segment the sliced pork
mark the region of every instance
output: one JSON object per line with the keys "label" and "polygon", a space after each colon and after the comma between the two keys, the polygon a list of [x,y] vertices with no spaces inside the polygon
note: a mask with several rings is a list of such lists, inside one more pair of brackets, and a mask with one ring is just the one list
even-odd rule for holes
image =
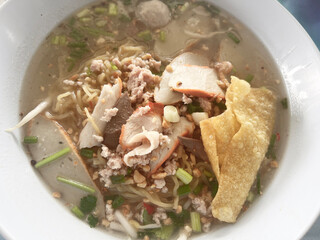
{"label": "sliced pork", "polygon": [[105,110],[113,108],[115,104],[119,98],[121,94],[122,88],[122,83],[120,79],[118,79],[116,84],[111,87],[110,85],[104,85],[101,91],[100,96],[91,116],[92,116],[92,120],[96,126],[93,126],[92,122],[88,121],[86,125],[80,134],[79,143],[79,148],[90,148],[94,146],[100,146],[101,142],[97,141],[97,138],[94,137],[94,135],[102,135],[107,123],[107,122],[100,119],[105,115]]}

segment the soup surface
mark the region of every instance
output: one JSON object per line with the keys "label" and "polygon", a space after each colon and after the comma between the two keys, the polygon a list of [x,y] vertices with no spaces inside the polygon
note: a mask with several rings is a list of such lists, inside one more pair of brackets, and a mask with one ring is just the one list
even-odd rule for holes
{"label": "soup surface", "polygon": [[109,231],[119,231],[135,238],[167,239],[174,236],[184,240],[191,235],[209,231],[223,222],[234,222],[262,192],[266,183],[278,166],[278,160],[281,156],[280,146],[286,137],[286,119],[285,110],[288,106],[278,70],[264,46],[248,29],[225,12],[208,3],[199,1],[148,1],[123,0],[96,2],[78,11],[66,19],[49,34],[34,56],[25,78],[21,99],[21,112],[25,114],[29,112],[40,113],[24,127],[26,148],[32,159],[32,163],[49,185],[54,197],[61,199],[76,216],[88,222],[91,227],[101,226]]}

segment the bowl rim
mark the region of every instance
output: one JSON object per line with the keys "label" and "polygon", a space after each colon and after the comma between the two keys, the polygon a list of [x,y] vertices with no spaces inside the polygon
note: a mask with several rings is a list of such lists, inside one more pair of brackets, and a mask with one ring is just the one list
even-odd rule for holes
{"label": "bowl rim", "polygon": [[[287,90],[290,104],[289,108],[290,114],[289,140],[279,169],[262,198],[240,219],[238,224],[230,225],[211,233],[210,236],[220,239],[252,239],[258,237],[265,239],[298,239],[302,237],[318,216],[320,211],[320,192],[314,192],[312,187],[320,184],[320,177],[317,171],[320,165],[316,158],[320,153],[315,136],[320,133],[320,128],[316,124],[320,122],[320,114],[316,112],[320,107],[320,55],[317,48],[309,36],[292,15],[278,1],[262,0],[258,1],[246,0],[239,1],[229,0],[217,0],[213,3],[229,12],[252,30],[264,44],[277,63],[282,73]],[[11,159],[5,162],[0,161],[0,190],[5,194],[0,205],[0,231],[6,239],[20,239],[27,236],[37,239],[46,239],[50,235],[54,239],[67,239],[75,236],[79,239],[86,239],[91,236],[101,240],[107,236],[102,231],[89,229],[83,222],[77,220],[62,207],[46,208],[55,204],[56,200],[51,197],[43,183],[39,181],[29,164],[19,142],[20,134],[9,135],[0,130],[0,145],[5,146],[1,159]],[[0,9],[0,22],[6,22],[0,26],[0,37],[4,51],[0,57],[0,69],[3,85],[0,89],[0,98],[3,103],[1,109],[4,114],[0,114],[0,129],[5,129],[14,123],[18,121],[19,95],[21,84],[27,65],[37,47],[53,27],[68,14],[92,1],[88,0],[57,0],[53,2],[49,0],[44,0],[40,2],[36,0],[10,0],[4,2]],[[31,197],[23,199],[23,204],[18,201],[11,201],[21,195],[26,196],[31,193],[35,195]],[[247,227],[254,218],[257,230]],[[55,230],[52,226],[59,228],[62,234]],[[198,239],[203,239],[209,235],[201,235]],[[15,184],[18,176],[20,184]],[[20,71],[14,71],[18,65]],[[264,220],[274,219],[274,222]],[[296,195],[299,188],[300,195]],[[278,203],[270,207],[271,203]],[[19,226],[19,231],[14,230]],[[35,228],[29,226],[35,224]]]}

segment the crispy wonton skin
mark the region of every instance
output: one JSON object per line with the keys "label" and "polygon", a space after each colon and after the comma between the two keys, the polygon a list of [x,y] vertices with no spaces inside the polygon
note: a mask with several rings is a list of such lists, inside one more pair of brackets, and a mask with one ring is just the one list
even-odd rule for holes
{"label": "crispy wonton skin", "polygon": [[275,113],[275,96],[271,91],[264,88],[253,89],[246,81],[244,81],[232,76],[231,84],[228,89],[226,95],[226,100],[227,110],[219,116],[201,121],[200,125],[203,143],[216,176],[219,183],[218,191],[212,202],[212,212],[213,216],[221,221],[232,223],[236,221],[237,217],[240,212],[245,201],[259,169],[268,147],[274,123]]}

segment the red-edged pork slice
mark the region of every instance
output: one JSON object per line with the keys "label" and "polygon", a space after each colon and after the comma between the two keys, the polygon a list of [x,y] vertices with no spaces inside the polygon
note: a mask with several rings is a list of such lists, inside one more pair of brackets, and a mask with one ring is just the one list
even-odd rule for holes
{"label": "red-edged pork slice", "polygon": [[147,131],[143,128],[143,132],[135,135],[129,140],[128,144],[132,145],[137,144],[142,144],[129,152],[124,156],[124,162],[125,162],[127,166],[132,167],[134,162],[130,161],[130,157],[138,156],[142,156],[146,155],[150,153],[159,146],[160,142],[160,133],[156,131]]}
{"label": "red-edged pork slice", "polygon": [[43,178],[45,182],[47,182],[53,191],[61,193],[62,199],[68,203],[78,205],[81,198],[88,195],[88,193],[72,186],[62,183],[56,180],[57,176],[59,176],[81,182],[95,189],[94,195],[97,197],[97,211],[99,218],[103,218],[105,213],[103,197],[100,191],[90,176],[85,164],[79,155],[75,145],[66,132],[56,121],[50,120],[42,116],[38,116],[30,122],[27,129],[27,135],[32,136],[38,136],[38,143],[28,145],[29,150],[33,159],[39,161],[69,146],[71,150],[68,154],[42,167],[38,168],[39,173]]}
{"label": "red-edged pork slice", "polygon": [[193,133],[194,127],[195,127],[193,123],[188,121],[185,117],[181,117],[179,122],[177,123],[172,123],[169,130],[170,134],[168,134],[170,141],[168,144],[163,146],[164,147],[159,147],[152,152],[152,156],[151,159],[157,159],[155,160],[151,160],[150,162],[151,174],[155,172],[171,155],[179,144],[179,140],[178,137],[181,136],[185,136],[190,135]]}
{"label": "red-edged pork slice", "polygon": [[150,111],[152,109],[148,106],[145,107],[141,107],[136,110],[130,117],[127,121],[128,122],[124,125],[122,127],[120,138],[120,143],[123,149],[132,148],[133,148],[138,145],[137,144],[136,142],[131,140],[134,136],[138,134],[143,132],[143,128],[148,131],[153,131],[162,132],[162,118],[160,114],[156,112]]}
{"label": "red-edged pork slice", "polygon": [[222,89],[217,85],[218,78],[216,73],[214,69],[205,66],[191,65],[178,65],[174,70],[170,76],[168,84],[169,88],[170,87],[175,91],[176,91],[198,97],[224,97],[224,93]]}
{"label": "red-edged pork slice", "polygon": [[104,116],[105,109],[111,109],[115,104],[119,98],[121,94],[122,88],[122,82],[120,78],[118,78],[117,83],[112,86],[108,85],[104,85],[103,87],[97,103],[93,111],[92,116],[94,122],[100,131],[98,132],[89,120],[86,125],[80,134],[79,141],[79,148],[90,148],[94,146],[99,146],[101,143],[93,135],[102,135],[107,123],[107,122],[100,119]]}
{"label": "red-edged pork slice", "polygon": [[[157,103],[161,103],[166,105],[169,104],[173,104],[182,100],[182,93],[176,92],[171,89],[173,88],[168,85],[172,75],[178,67],[186,64],[193,65],[203,66],[207,66],[209,65],[209,61],[208,59],[204,57],[190,52],[186,52],[178,56],[170,63],[170,67],[169,67],[164,71],[162,75],[162,79],[159,86],[155,88],[154,96],[155,100]],[[170,71],[166,70],[168,69],[172,69]]]}

